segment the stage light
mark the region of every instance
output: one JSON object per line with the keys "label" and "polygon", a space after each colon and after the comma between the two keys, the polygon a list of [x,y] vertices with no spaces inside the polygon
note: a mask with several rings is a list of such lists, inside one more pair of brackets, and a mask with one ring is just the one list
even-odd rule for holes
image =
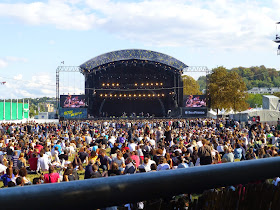
{"label": "stage light", "polygon": [[124,97],[126,97],[126,94],[124,94]]}
{"label": "stage light", "polygon": [[164,94],[162,94],[162,97],[164,97]]}
{"label": "stage light", "polygon": [[106,97],[109,95],[105,94],[105,98]]}
{"label": "stage light", "polygon": [[114,82],[112,85],[113,86],[115,86]]}
{"label": "stage light", "polygon": [[143,94],[143,98],[144,97],[147,95]]}
{"label": "stage light", "polygon": [[136,97],[136,94],[132,95],[135,97]]}
{"label": "stage light", "polygon": [[147,87],[149,84],[150,83],[146,83]]}
{"label": "stage light", "polygon": [[139,84],[135,83],[135,87],[136,86]]}
{"label": "stage light", "polygon": [[116,86],[119,86],[119,83],[117,83]]}
{"label": "stage light", "polygon": [[105,86],[104,82],[102,85],[103,86]]}
{"label": "stage light", "polygon": [[160,85],[163,85],[163,83],[160,83]]}
{"label": "stage light", "polygon": [[110,97],[112,97],[112,94],[110,94]]}
{"label": "stage light", "polygon": [[129,97],[131,97],[131,94],[129,94]]}
{"label": "stage light", "polygon": [[100,94],[100,97],[104,96],[102,95],[104,94]]}
{"label": "stage light", "polygon": [[115,94],[114,97],[117,97],[117,94]]}
{"label": "stage light", "polygon": [[122,94],[120,94],[119,97],[122,97]]}
{"label": "stage light", "polygon": [[156,95],[159,97],[160,95],[161,94]]}
{"label": "stage light", "polygon": [[153,86],[153,83],[151,83],[151,86]]}
{"label": "stage light", "polygon": [[148,98],[149,97],[152,95],[148,94]]}
{"label": "stage light", "polygon": [[107,82],[107,86],[110,86],[109,82],[108,84]]}
{"label": "stage light", "polygon": [[141,86],[144,86],[144,83],[142,83]]}
{"label": "stage light", "polygon": [[151,95],[154,97],[155,97],[155,94]]}
{"label": "stage light", "polygon": [[158,83],[156,83],[156,86],[158,86]]}
{"label": "stage light", "polygon": [[139,94],[139,97],[141,97],[141,94]]}

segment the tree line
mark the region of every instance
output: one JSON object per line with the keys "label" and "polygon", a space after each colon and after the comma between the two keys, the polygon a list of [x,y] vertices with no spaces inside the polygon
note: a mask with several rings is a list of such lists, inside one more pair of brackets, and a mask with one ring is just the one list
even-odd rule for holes
{"label": "tree line", "polygon": [[[212,69],[212,73],[206,77],[207,76],[200,76],[196,82],[191,76],[183,76],[184,90],[184,95],[196,94],[200,94],[203,90],[210,95],[208,103],[209,103],[211,108],[216,110],[221,109],[240,111],[246,110],[250,107],[253,108],[262,105],[262,94],[248,94],[246,90],[256,87],[280,87],[280,72],[276,71],[276,69],[271,68],[267,68],[264,66],[260,66],[258,67],[252,67],[248,68],[242,67],[227,69],[224,67],[219,67]],[[209,83],[210,86],[206,87],[206,79]],[[273,94],[279,97],[280,93]]]}

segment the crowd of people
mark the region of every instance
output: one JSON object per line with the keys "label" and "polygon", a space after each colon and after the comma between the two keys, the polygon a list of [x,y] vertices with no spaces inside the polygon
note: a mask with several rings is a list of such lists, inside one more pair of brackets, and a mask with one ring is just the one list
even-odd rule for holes
{"label": "crowd of people", "polygon": [[[140,120],[111,120],[89,121],[61,121],[57,124],[40,124],[32,122],[18,124],[12,123],[1,123],[0,128],[0,172],[4,187],[24,186],[34,184],[65,182],[81,179],[86,179],[140,173],[153,172],[165,170],[178,170],[182,168],[196,167],[211,164],[221,164],[227,162],[241,161],[278,156],[280,154],[278,147],[280,140],[280,132],[276,130],[275,126],[271,126],[267,123],[249,122],[245,125],[241,125],[240,122],[227,119],[144,119]],[[35,178],[31,181],[28,174],[34,174]]]}

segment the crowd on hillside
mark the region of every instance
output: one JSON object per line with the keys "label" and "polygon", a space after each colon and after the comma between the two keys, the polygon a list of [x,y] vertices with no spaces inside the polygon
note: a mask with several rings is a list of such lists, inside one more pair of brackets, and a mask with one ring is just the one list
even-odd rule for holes
{"label": "crowd on hillside", "polygon": [[[146,119],[140,120],[113,120],[91,121],[62,121],[57,124],[40,124],[32,122],[22,124],[4,123],[0,124],[0,172],[4,187],[24,186],[34,184],[65,182],[81,179],[78,172],[84,171],[84,179],[167,170],[194,167],[205,165],[272,157],[279,155],[278,145],[280,141],[280,132],[274,127],[266,123],[250,122],[243,126],[237,121],[226,119]],[[35,178],[31,181],[27,174],[34,174]]]}

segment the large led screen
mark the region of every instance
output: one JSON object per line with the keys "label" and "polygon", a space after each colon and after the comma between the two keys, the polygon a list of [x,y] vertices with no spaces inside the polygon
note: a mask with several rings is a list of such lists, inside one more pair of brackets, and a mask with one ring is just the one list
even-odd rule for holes
{"label": "large led screen", "polygon": [[85,108],[86,106],[85,99],[85,95],[61,95],[60,98],[60,107],[65,108]]}

